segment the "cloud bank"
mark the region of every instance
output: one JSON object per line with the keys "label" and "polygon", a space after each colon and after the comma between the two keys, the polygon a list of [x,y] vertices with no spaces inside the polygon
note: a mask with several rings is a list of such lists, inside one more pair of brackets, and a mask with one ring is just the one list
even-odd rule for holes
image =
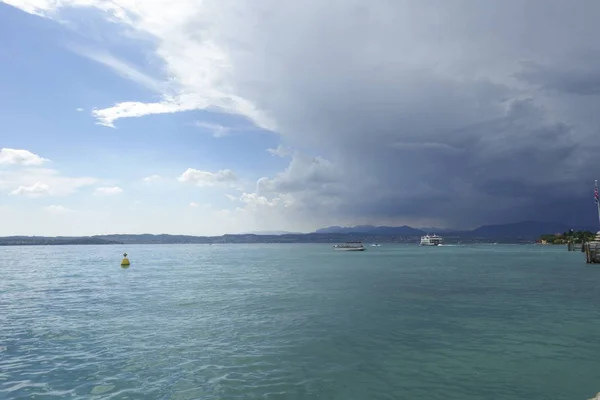
{"label": "cloud bank", "polygon": [[[299,223],[307,218],[324,222],[420,223],[462,227],[509,220],[538,219],[583,223],[593,221],[592,182],[600,173],[597,160],[600,149],[600,101],[600,49],[596,41],[600,28],[595,19],[600,11],[600,2],[585,0],[576,3],[554,0],[486,2],[476,1],[386,1],[382,0],[331,2],[312,0],[300,2],[233,0],[178,1],[84,0],[5,0],[27,12],[56,17],[67,7],[93,7],[125,28],[153,39],[156,55],[164,64],[164,80],[170,83],[160,102],[147,104],[128,100],[93,112],[100,123],[111,126],[123,118],[198,109],[214,110],[243,116],[259,127],[280,133],[284,146],[271,153],[289,157],[290,165],[278,175],[259,179],[254,192],[241,199],[256,208],[255,216]],[[209,185],[232,179],[202,171],[188,170],[179,179],[186,182]],[[124,70],[116,60],[103,58],[97,61]],[[282,151],[290,147],[306,149],[302,152]],[[139,80],[141,75],[127,69],[128,75]]]}
{"label": "cloud bank", "polygon": [[206,186],[214,186],[231,184],[237,180],[237,176],[233,171],[228,169],[215,172],[203,171],[189,168],[178,178],[179,182],[193,184],[201,187]]}
{"label": "cloud bank", "polygon": [[27,150],[20,149],[0,148],[0,165],[10,165],[33,166],[38,166],[44,163],[50,161],[42,157]]}
{"label": "cloud bank", "polygon": [[6,191],[11,195],[35,198],[51,196],[68,196],[74,194],[82,188],[92,185],[97,182],[97,179],[92,177],[77,177],[65,176],[58,171],[40,166],[44,159],[26,150],[17,150],[17,154],[33,155],[21,158],[13,158],[12,160],[17,162],[8,163],[0,168],[0,191]]}

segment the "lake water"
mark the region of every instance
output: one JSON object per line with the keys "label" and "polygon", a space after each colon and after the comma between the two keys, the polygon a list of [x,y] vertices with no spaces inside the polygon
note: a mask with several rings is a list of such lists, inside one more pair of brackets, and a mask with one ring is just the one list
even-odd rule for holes
{"label": "lake water", "polygon": [[[566,251],[565,247],[493,245],[428,248],[387,244],[364,252],[334,252],[329,245],[212,245],[13,247],[0,248],[0,399],[335,399],[346,400],[387,399],[467,400],[498,399],[588,399],[600,391],[600,267],[586,266],[583,253]],[[122,252],[130,253],[131,268],[119,268]]]}

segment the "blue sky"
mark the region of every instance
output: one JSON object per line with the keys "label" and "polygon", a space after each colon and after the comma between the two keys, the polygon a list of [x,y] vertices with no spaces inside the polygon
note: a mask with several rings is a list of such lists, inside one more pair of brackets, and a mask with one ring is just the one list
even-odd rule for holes
{"label": "blue sky", "polygon": [[[277,135],[254,127],[252,123],[235,116],[197,110],[169,115],[160,115],[120,121],[116,130],[96,125],[89,112],[94,108],[107,107],[122,100],[153,101],[159,96],[140,84],[122,77],[105,66],[69,50],[72,45],[91,46],[89,39],[52,21],[26,14],[7,5],[1,5],[0,20],[3,38],[1,50],[5,55],[0,80],[5,95],[1,103],[6,130],[14,133],[2,139],[5,147],[33,149],[49,158],[63,161],[62,169],[74,168],[85,173],[99,173],[96,163],[103,162],[102,171],[107,174],[120,173],[127,179],[134,179],[154,167],[174,173],[186,168],[193,163],[206,170],[226,168],[244,169],[250,164],[259,175],[273,172],[273,158],[266,152],[267,148],[276,147],[279,141]],[[236,128],[232,135],[215,140],[209,128],[202,127],[202,123]],[[157,166],[155,157],[172,153],[178,157],[165,157]],[[117,51],[130,52],[129,48],[120,45]],[[119,153],[127,150],[127,157],[122,157]]]}
{"label": "blue sky", "polygon": [[[160,69],[149,66],[143,49],[119,40],[100,41],[92,32],[100,29],[104,37],[113,35],[114,25],[93,16],[93,12],[74,13],[76,20],[89,19],[95,28],[62,25],[51,19],[41,18],[4,4],[0,5],[0,51],[3,61],[0,68],[0,84],[3,94],[0,100],[3,124],[0,147],[7,149],[24,149],[49,161],[34,167],[40,171],[53,169],[61,179],[93,178],[96,182],[75,189],[67,195],[43,195],[33,198],[10,194],[10,188],[22,186],[18,176],[5,189],[2,201],[5,211],[9,206],[15,221],[23,215],[12,211],[56,214],[59,209],[60,218],[77,218],[94,213],[94,208],[107,205],[119,215],[127,215],[122,210],[132,208],[157,207],[180,211],[197,204],[193,211],[199,214],[198,207],[209,205],[217,211],[234,211],[241,203],[227,199],[226,194],[238,197],[246,191],[252,192],[258,178],[272,174],[286,166],[284,160],[267,152],[267,148],[276,148],[280,141],[277,134],[257,127],[244,117],[212,111],[196,110],[121,120],[114,128],[99,125],[90,112],[96,108],[108,107],[122,101],[155,102],[160,94],[108,67],[77,52],[76,48],[103,54],[125,54],[119,60],[132,66],[143,74],[152,74],[161,80]],[[72,234],[120,231],[139,231],[135,224],[124,227],[111,220],[112,226],[54,226],[57,217],[53,214],[49,224],[3,224],[0,234]],[[236,170],[236,187],[199,187],[178,182],[177,178],[189,168],[214,172],[225,169]],[[225,233],[222,228],[214,226],[199,226],[186,233],[208,234]],[[23,166],[6,164],[3,172],[18,175],[36,174]],[[94,196],[95,189],[104,187],[121,188],[111,195]],[[152,232],[163,232],[159,223],[150,227]],[[225,227],[235,231],[246,228],[232,224]],[[167,222],[164,229],[173,232],[179,228],[175,223],[170,230]],[[144,178],[160,175],[151,182],[145,182]],[[24,178],[25,187],[30,186]]]}
{"label": "blue sky", "polygon": [[598,179],[600,80],[600,51],[595,39],[600,30],[594,17],[600,10],[596,1],[582,0],[576,8],[566,0],[484,2],[349,0],[343,2],[263,0],[0,0],[0,219],[0,234],[75,235],[103,233],[156,233],[217,234],[267,230],[309,231],[327,225],[375,224],[472,228],[483,224],[536,220],[593,225],[596,211],[591,195],[594,179]]}

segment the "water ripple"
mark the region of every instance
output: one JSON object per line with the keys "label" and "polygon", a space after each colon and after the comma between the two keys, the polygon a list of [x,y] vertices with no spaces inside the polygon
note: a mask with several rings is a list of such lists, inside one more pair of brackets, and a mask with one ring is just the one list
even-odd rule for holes
{"label": "water ripple", "polygon": [[600,330],[600,274],[583,266],[579,254],[520,246],[498,246],[491,252],[476,246],[432,249],[392,245],[354,257],[334,252],[326,245],[239,245],[191,246],[128,246],[133,264],[127,271],[118,267],[120,247],[18,247],[0,249],[3,280],[0,284],[0,398],[89,399],[419,399],[586,399],[598,392],[600,379],[596,366],[600,350],[597,334]]}

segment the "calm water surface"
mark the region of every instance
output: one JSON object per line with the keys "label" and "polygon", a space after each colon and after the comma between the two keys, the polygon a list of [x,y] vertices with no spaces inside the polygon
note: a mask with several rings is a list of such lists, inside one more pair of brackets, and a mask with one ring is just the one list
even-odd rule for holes
{"label": "calm water surface", "polygon": [[[389,399],[467,400],[496,399],[588,399],[600,389],[600,268],[587,267],[582,254],[553,247],[504,245],[427,248],[386,245],[362,253],[334,252],[329,245],[168,245],[144,246],[0,247],[0,399],[338,399],[342,400]],[[128,269],[119,268],[120,254],[127,250],[133,265]]]}

